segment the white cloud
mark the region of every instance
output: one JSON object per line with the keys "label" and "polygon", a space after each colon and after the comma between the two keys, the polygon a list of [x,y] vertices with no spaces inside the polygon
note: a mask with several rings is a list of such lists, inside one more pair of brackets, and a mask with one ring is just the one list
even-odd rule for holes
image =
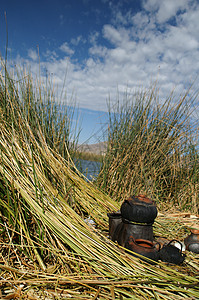
{"label": "white cloud", "polygon": [[175,16],[178,11],[181,10],[186,10],[188,6],[188,2],[190,2],[191,1],[183,0],[176,0],[178,1],[170,0],[166,0],[162,1],[158,0],[146,0],[148,1],[144,1],[144,8],[148,11],[153,13],[156,12],[157,21],[160,23],[166,22],[166,21]]}
{"label": "white cloud", "polygon": [[32,59],[34,61],[38,60],[38,52],[37,54],[36,50],[30,49],[28,51],[28,57]]}
{"label": "white cloud", "polygon": [[116,45],[120,44],[123,40],[122,32],[121,32],[111,25],[104,25],[103,32],[104,37],[108,40],[114,45]]}
{"label": "white cloud", "polygon": [[95,45],[97,42],[97,40],[99,36],[99,32],[95,31],[91,33],[89,37],[89,42],[93,45]]}
{"label": "white cloud", "polygon": [[[158,80],[160,86],[159,91],[160,97],[164,98],[168,96],[175,86],[176,93],[184,91],[195,79],[199,72],[199,37],[198,33],[199,29],[199,5],[197,1],[146,0],[142,11],[135,14],[128,15],[129,25],[122,21],[122,13],[118,10],[118,24],[114,23],[105,24],[101,30],[102,31],[94,32],[86,39],[92,44],[88,50],[88,58],[85,57],[83,63],[75,61],[75,54],[72,59],[60,58],[54,54],[52,59],[47,62],[41,61],[41,65],[44,70],[47,69],[53,76],[54,83],[62,89],[63,79],[67,70],[66,83],[67,93],[69,97],[75,91],[77,98],[80,107],[98,110],[107,110],[106,100],[110,95],[113,100],[118,90],[123,93],[128,84],[130,90],[142,87],[147,89],[154,81]],[[65,42],[60,48],[62,51],[70,56],[76,53],[71,47],[78,46],[84,40],[81,35],[76,38],[72,39],[70,44]],[[29,51],[29,57],[33,60],[31,64],[33,66],[32,70],[38,70],[38,66],[36,62],[36,52]],[[176,21],[171,23],[167,22],[172,16]]]}
{"label": "white cloud", "polygon": [[173,50],[177,52],[182,51],[182,53],[185,53],[187,51],[192,51],[197,50],[197,49],[199,45],[199,40],[198,40],[190,34],[190,30],[184,27],[170,27],[170,29],[168,33],[165,37],[166,46]]}
{"label": "white cloud", "polygon": [[52,51],[48,49],[47,49],[45,53],[43,53],[43,55],[46,59],[50,60],[54,60],[54,59],[58,58],[58,56],[56,52],[57,51]]}
{"label": "white cloud", "polygon": [[160,1],[158,0],[144,0],[143,3],[143,8],[144,6],[145,10],[150,11],[154,11],[158,10],[160,3]]}
{"label": "white cloud", "polygon": [[69,55],[73,55],[74,54],[74,50],[70,48],[67,42],[63,43],[60,47],[60,50]]}
{"label": "white cloud", "polygon": [[168,20],[172,17],[176,15],[176,13],[180,10],[184,10],[186,9],[188,5],[188,1],[186,0],[180,0],[176,1],[172,0],[169,0],[165,1],[159,1],[160,6],[157,14],[157,20],[161,23],[162,23]]}
{"label": "white cloud", "polygon": [[132,17],[132,20],[135,27],[135,31],[137,29],[142,29],[149,25],[149,17],[146,13],[142,12],[138,12],[137,14]]}
{"label": "white cloud", "polygon": [[77,36],[79,37],[73,38],[71,40],[71,44],[75,46],[79,45],[81,43],[85,43],[86,41],[83,37],[82,35]]}
{"label": "white cloud", "polygon": [[89,53],[94,56],[103,57],[105,57],[108,51],[109,50],[105,47],[103,46],[99,46],[95,45],[89,49]]}

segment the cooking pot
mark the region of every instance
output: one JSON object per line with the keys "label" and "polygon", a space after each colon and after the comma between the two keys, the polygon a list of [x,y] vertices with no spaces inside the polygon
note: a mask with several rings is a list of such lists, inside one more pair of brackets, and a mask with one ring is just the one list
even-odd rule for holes
{"label": "cooking pot", "polygon": [[[163,246],[160,250],[159,254],[160,258],[163,262],[166,262],[175,264],[179,265],[183,262],[185,258],[185,254],[182,253],[182,250],[183,244],[176,240],[172,240],[167,244],[163,245]],[[174,242],[178,242],[181,247],[181,249],[179,249],[175,246],[171,244]]]}
{"label": "cooking pot", "polygon": [[127,219],[127,220],[139,223],[153,223],[157,215],[157,210],[155,202],[149,198],[143,195],[139,194],[138,196],[131,196],[122,203],[121,208],[121,212],[122,218]]}
{"label": "cooking pot", "polygon": [[134,237],[132,236],[130,236],[126,244],[126,248],[129,250],[133,251],[135,253],[127,252],[135,256],[137,256],[136,253],[143,256],[148,258],[154,261],[158,261],[159,257],[159,253],[160,247],[157,243],[155,244],[151,241],[143,239],[134,239]]}
{"label": "cooking pot", "polygon": [[108,213],[107,215],[109,219],[109,237],[112,241],[116,241],[117,240],[118,232],[118,226],[122,223],[122,219],[120,211],[116,212]]}
{"label": "cooking pot", "polygon": [[153,241],[153,230],[152,223],[150,224],[144,224],[140,223],[138,224],[125,219],[122,219],[122,223],[118,228],[118,235],[117,240],[118,244],[124,247],[125,247],[126,242],[129,240],[130,236],[133,236],[134,239],[142,239],[146,240]]}
{"label": "cooking pot", "polygon": [[197,229],[191,229],[191,234],[184,239],[185,247],[186,245],[186,250],[191,251],[195,253],[199,254],[199,230]]}

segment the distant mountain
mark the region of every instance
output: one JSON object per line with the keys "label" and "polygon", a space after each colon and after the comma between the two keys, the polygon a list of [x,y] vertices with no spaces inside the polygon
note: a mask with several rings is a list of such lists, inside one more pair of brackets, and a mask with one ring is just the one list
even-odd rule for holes
{"label": "distant mountain", "polygon": [[84,144],[78,145],[78,146],[77,150],[81,152],[87,152],[97,154],[105,154],[107,149],[107,142],[99,142],[101,143],[89,144]]}

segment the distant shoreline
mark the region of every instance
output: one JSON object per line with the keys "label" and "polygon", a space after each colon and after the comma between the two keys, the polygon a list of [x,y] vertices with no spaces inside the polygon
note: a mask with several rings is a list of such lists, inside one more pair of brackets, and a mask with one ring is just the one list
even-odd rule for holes
{"label": "distant shoreline", "polygon": [[84,144],[78,145],[77,150],[79,152],[84,152],[93,154],[98,155],[105,155],[107,148],[107,142],[98,142],[100,143],[90,144]]}

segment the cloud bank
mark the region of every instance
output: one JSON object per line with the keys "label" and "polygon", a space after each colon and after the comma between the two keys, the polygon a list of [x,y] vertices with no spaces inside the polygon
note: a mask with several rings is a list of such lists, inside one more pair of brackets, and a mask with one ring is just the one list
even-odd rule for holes
{"label": "cloud bank", "polygon": [[[51,74],[54,85],[61,89],[63,86],[63,81],[66,76],[66,81],[65,85],[68,95],[75,92],[76,100],[80,107],[89,109],[107,111],[106,99],[110,96],[113,101],[118,91],[122,93],[128,88],[133,91],[141,87],[148,88],[157,80],[159,88],[160,97],[164,98],[168,96],[174,87],[177,94],[183,93],[195,79],[198,83],[199,63],[199,21],[199,5],[198,1],[180,0],[176,1],[170,0],[161,1],[157,0],[147,0],[142,2],[142,9],[136,13],[129,11],[126,13],[122,13],[119,6],[115,6],[110,2],[106,1],[111,11],[112,18],[110,18],[110,23],[104,24],[100,31],[91,32],[89,36],[78,36],[73,38],[70,42],[66,41],[57,49],[48,49],[41,55],[40,66],[45,76],[46,70]],[[29,57],[25,61],[30,64],[33,72],[37,72],[39,68],[35,50],[29,49],[28,53]],[[77,50],[86,45],[87,45],[87,54],[81,57],[76,56]],[[18,57],[18,61],[22,58]],[[61,52],[62,56],[58,53]]]}

